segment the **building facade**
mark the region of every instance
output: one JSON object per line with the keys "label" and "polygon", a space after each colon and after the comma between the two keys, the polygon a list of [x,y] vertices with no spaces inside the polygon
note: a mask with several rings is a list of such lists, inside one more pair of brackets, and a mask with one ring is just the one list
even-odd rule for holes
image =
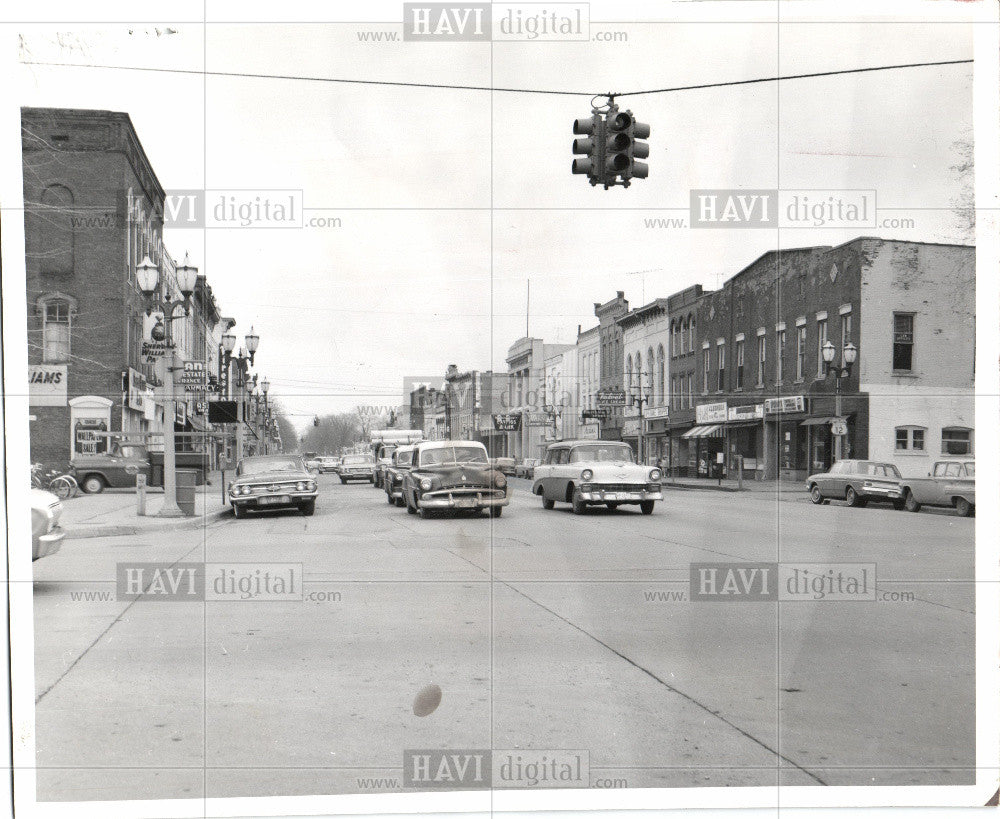
{"label": "building facade", "polygon": [[617,320],[622,332],[624,351],[624,383],[627,399],[624,411],[622,438],[631,444],[641,462],[653,464],[658,463],[669,448],[666,426],[669,414],[668,399],[669,370],[667,357],[670,343],[670,328],[667,299],[661,298],[631,311]]}
{"label": "building facade", "polygon": [[667,399],[669,418],[664,421],[656,421],[657,427],[661,424],[667,433],[661,449],[662,464],[669,474],[678,477],[696,476],[698,472],[698,439],[690,439],[684,436],[695,426],[695,404],[700,392],[698,311],[701,299],[705,293],[701,285],[694,285],[668,297],[667,308],[669,322],[667,350]]}
{"label": "building facade", "polygon": [[600,424],[596,417],[597,410],[597,392],[600,387],[600,327],[596,326],[584,331],[578,327],[576,348],[577,380],[580,390],[579,406],[580,410],[576,435],[581,438],[598,439],[600,432]]}
{"label": "building facade", "polygon": [[[603,303],[594,303],[595,315],[599,321],[600,368],[599,389],[610,389],[619,390],[623,389],[624,371],[624,352],[621,328],[617,320],[629,312],[629,302],[625,299],[623,291],[617,291],[615,298]],[[600,438],[607,440],[621,440],[624,418],[622,406],[611,406],[606,418],[600,420]]]}
{"label": "building facade", "polygon": [[453,439],[475,440],[484,444],[492,457],[506,456],[506,435],[494,427],[493,412],[504,412],[500,398],[506,395],[507,383],[506,374],[475,370],[460,372],[456,365],[449,365],[445,378],[448,413],[448,436]]}
{"label": "building facade", "polygon": [[545,385],[545,361],[550,357],[567,349],[573,345],[545,344],[541,338],[525,337],[515,342],[509,349],[506,361],[508,365],[508,381],[507,412],[520,417],[520,430],[508,432],[508,455],[517,459],[541,457],[546,445],[546,436],[550,434],[551,422],[544,409]]}
{"label": "building facade", "polygon": [[[161,366],[143,356],[142,344],[147,321],[145,299],[137,284],[136,267],[146,255],[158,266],[167,294],[179,298],[175,262],[162,243],[162,216],[165,196],[127,113],[63,109],[25,108],[21,109],[24,192],[32,459],[62,469],[74,455],[106,451],[113,433],[161,433],[165,423],[173,423],[177,432],[199,432],[208,428],[198,412],[204,409],[204,394],[177,392],[176,418],[164,419]],[[213,340],[221,317],[205,276],[199,276],[189,315],[171,322],[177,355],[186,361],[198,361],[207,373],[214,360]],[[162,450],[162,438],[146,442]]]}

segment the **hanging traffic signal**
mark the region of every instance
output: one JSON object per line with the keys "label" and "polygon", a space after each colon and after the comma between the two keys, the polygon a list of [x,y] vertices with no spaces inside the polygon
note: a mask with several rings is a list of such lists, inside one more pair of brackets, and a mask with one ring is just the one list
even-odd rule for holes
{"label": "hanging traffic signal", "polygon": [[318,427],[320,424],[320,420],[318,416],[314,416],[313,423],[314,427]]}
{"label": "hanging traffic signal", "polygon": [[600,114],[595,109],[594,116],[575,120],[573,127],[573,133],[579,135],[588,135],[583,139],[574,139],[573,144],[573,153],[587,156],[583,159],[574,159],[572,165],[572,174],[587,174],[591,185],[597,185],[603,175],[603,154],[597,150],[603,139],[604,122]]}
{"label": "hanging traffic signal", "polygon": [[591,117],[574,120],[573,133],[587,137],[573,141],[573,153],[587,157],[573,160],[572,170],[573,174],[587,174],[591,185],[603,184],[605,189],[619,184],[628,188],[632,178],[648,178],[648,164],[636,160],[649,158],[649,144],[640,141],[648,138],[651,130],[649,125],[635,120],[631,110],[619,111],[611,96],[606,113],[594,107]]}

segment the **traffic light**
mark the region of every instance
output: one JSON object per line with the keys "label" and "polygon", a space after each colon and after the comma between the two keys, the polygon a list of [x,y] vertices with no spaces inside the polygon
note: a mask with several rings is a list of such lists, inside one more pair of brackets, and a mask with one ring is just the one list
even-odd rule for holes
{"label": "traffic light", "polygon": [[648,178],[648,164],[635,160],[648,158],[649,154],[649,147],[647,143],[638,141],[649,138],[651,128],[648,124],[637,122],[629,109],[623,112],[613,108],[608,114],[607,133],[607,150],[605,183],[609,185],[616,184],[616,177],[621,176],[621,184],[627,187],[630,183],[631,178]]}
{"label": "traffic light", "polygon": [[314,427],[318,427],[320,424],[320,420],[318,416],[314,416],[314,418],[313,423]]}
{"label": "traffic light", "polygon": [[583,159],[574,159],[572,165],[572,174],[587,174],[591,185],[597,185],[601,179],[603,171],[603,154],[597,149],[603,139],[604,122],[600,114],[595,111],[593,116],[587,118],[575,119],[572,132],[577,135],[588,135],[583,139],[574,139],[573,144],[573,153],[587,156]]}

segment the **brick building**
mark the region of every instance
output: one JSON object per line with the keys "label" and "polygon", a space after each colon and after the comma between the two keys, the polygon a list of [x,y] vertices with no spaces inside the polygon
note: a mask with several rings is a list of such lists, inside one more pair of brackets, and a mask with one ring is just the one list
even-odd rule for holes
{"label": "brick building", "polygon": [[[623,415],[622,438],[630,444],[644,463],[658,463],[666,446],[666,425],[668,414],[668,387],[669,381],[667,355],[671,339],[667,299],[660,298],[642,307],[635,309],[616,320],[622,331],[624,350],[624,384],[628,399]],[[642,427],[642,441],[640,446],[640,422]]]}
{"label": "brick building", "polygon": [[[629,302],[625,299],[623,291],[617,291],[615,298],[603,303],[594,303],[594,312],[599,321],[600,366],[599,389],[622,389],[624,385],[624,350],[621,326],[616,321],[629,312]],[[607,417],[600,422],[600,438],[607,440],[622,440],[623,407],[613,406]]]}
{"label": "brick building", "polygon": [[666,468],[675,476],[697,475],[697,460],[698,439],[685,437],[695,426],[695,406],[699,392],[698,352],[699,348],[698,315],[700,302],[705,293],[701,285],[693,285],[667,298],[667,312],[669,320],[669,340],[667,360],[667,389],[669,418],[654,423],[665,429],[665,439],[661,445],[661,457]]}
{"label": "brick building", "polygon": [[448,438],[479,441],[485,445],[491,457],[500,457],[506,454],[507,434],[495,429],[492,417],[494,412],[500,413],[505,412],[502,401],[507,391],[507,374],[473,370],[460,372],[456,365],[449,365],[445,378],[445,391],[447,396],[448,418]]}
{"label": "brick building", "polygon": [[[107,111],[22,108],[22,135],[25,232],[32,460],[63,468],[73,455],[106,450],[108,437],[96,433],[161,431],[165,420],[153,388],[161,381],[153,364],[143,360],[141,349],[145,304],[136,279],[136,265],[147,255],[158,265],[170,295],[179,295],[173,260],[162,244],[162,216],[165,195],[127,114]],[[172,323],[179,357],[204,362],[210,374],[217,365],[213,345],[220,316],[205,276],[199,276],[190,316]],[[174,428],[186,432],[206,427],[194,419],[198,405],[181,397]]]}

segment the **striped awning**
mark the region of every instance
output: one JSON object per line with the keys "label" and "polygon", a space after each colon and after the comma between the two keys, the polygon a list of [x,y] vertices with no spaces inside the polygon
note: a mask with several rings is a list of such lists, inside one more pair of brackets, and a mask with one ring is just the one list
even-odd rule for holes
{"label": "striped awning", "polygon": [[684,433],[681,437],[686,439],[693,438],[722,437],[721,429],[721,425],[703,425],[701,426],[696,426]]}

